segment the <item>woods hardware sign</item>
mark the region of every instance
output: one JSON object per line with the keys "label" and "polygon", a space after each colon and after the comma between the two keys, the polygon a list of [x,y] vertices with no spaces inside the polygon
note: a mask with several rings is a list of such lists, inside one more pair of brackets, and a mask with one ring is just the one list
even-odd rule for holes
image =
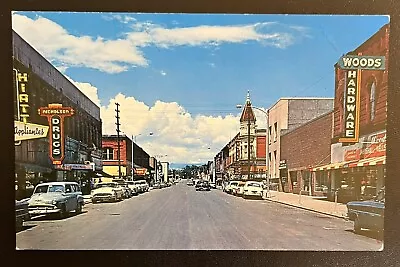
{"label": "woods hardware sign", "polygon": [[38,109],[39,116],[46,116],[48,120],[50,128],[50,141],[49,143],[50,147],[49,151],[51,152],[49,156],[52,161],[54,165],[62,164],[62,160],[64,159],[64,117],[68,117],[74,115],[74,110],[70,107],[62,107],[62,104],[49,104],[48,107],[42,107]]}
{"label": "woods hardware sign", "polygon": [[344,106],[344,137],[339,139],[339,142],[346,143],[357,143],[359,139],[359,127],[361,92],[360,94],[361,78],[361,70],[385,70],[385,56],[374,56],[352,55],[345,55],[340,58],[338,62],[339,68],[346,70],[345,79]]}

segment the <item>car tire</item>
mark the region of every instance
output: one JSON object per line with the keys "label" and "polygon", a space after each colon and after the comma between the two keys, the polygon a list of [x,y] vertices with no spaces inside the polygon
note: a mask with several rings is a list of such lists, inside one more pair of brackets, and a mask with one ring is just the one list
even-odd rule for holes
{"label": "car tire", "polygon": [[16,221],[16,229],[17,231],[22,230],[23,226],[23,219],[19,218],[17,218]]}
{"label": "car tire", "polygon": [[67,215],[66,207],[64,203],[61,207],[61,209],[59,213],[58,214],[58,218],[60,219],[64,219]]}
{"label": "car tire", "polygon": [[359,217],[357,216],[354,221],[354,233],[359,234],[361,233],[361,227],[359,219]]}
{"label": "car tire", "polygon": [[82,213],[82,203],[80,202],[77,203],[76,213],[78,214]]}
{"label": "car tire", "polygon": [[95,204],[99,201],[96,200],[93,200],[92,198],[92,203]]}

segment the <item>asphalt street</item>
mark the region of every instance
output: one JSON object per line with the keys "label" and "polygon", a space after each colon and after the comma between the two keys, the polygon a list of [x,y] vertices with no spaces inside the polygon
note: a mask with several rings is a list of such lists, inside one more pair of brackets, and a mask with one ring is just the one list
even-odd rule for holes
{"label": "asphalt street", "polygon": [[86,204],[82,213],[58,220],[44,217],[38,218],[25,223],[24,229],[16,234],[17,249],[106,250],[138,250],[142,249],[151,250],[258,250],[296,250],[319,251],[377,251],[383,248],[382,241],[366,236],[353,233],[353,225],[350,221],[263,200],[251,200],[229,195],[219,190],[203,191],[196,192],[193,186],[187,186],[185,181],[165,189],[158,189],[115,203]]}

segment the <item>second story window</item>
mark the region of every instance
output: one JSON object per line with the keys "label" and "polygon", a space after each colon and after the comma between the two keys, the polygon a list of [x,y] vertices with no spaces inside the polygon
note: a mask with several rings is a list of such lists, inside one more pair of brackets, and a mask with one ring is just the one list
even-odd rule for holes
{"label": "second story window", "polygon": [[275,122],[274,125],[274,142],[278,141],[277,140],[277,135],[278,131],[277,122]]}
{"label": "second story window", "polygon": [[268,144],[271,144],[272,128],[272,126],[269,126],[268,135]]}
{"label": "second story window", "polygon": [[113,149],[111,148],[104,148],[103,151],[103,160],[112,160],[114,159],[113,154]]}
{"label": "second story window", "polygon": [[376,88],[376,84],[374,81],[371,85],[370,90],[370,97],[369,101],[370,105],[370,120],[373,121],[375,117],[375,100]]}

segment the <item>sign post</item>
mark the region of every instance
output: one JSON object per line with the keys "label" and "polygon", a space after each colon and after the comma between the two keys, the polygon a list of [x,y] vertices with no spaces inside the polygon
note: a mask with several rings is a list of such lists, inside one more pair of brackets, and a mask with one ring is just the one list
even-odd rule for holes
{"label": "sign post", "polygon": [[62,107],[62,104],[49,104],[48,107],[42,107],[38,109],[39,116],[44,116],[48,118],[50,129],[50,139],[49,146],[50,144],[49,152],[49,156],[52,161],[53,165],[61,165],[64,158],[64,118],[74,115],[74,110],[70,107]]}

